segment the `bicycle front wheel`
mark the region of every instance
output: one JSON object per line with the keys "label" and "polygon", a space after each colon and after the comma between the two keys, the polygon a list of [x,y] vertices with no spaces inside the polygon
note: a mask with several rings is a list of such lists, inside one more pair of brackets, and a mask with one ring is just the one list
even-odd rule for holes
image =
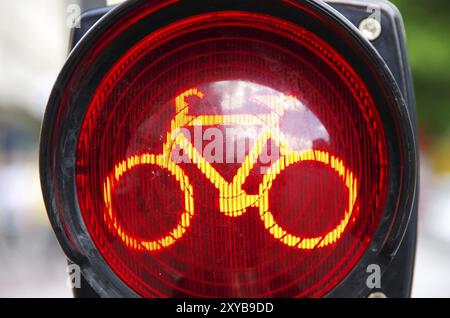
{"label": "bicycle front wheel", "polygon": [[[127,247],[135,250],[153,252],[164,249],[176,243],[184,235],[191,224],[191,220],[194,215],[194,209],[193,188],[189,182],[188,178],[179,166],[161,155],[144,154],[137,156],[132,156],[116,165],[114,170],[106,179],[103,184],[104,202],[106,206],[106,211],[104,218],[114,235],[118,237]],[[113,195],[117,189],[119,182],[134,170],[139,167],[149,167],[155,166],[168,172],[171,177],[175,178],[182,193],[182,200],[185,205],[178,208],[182,213],[175,226],[166,234],[151,240],[141,238],[139,235],[133,234],[128,230],[119,216],[120,211],[117,210],[117,204],[114,204]],[[162,201],[167,201],[165,202],[158,201],[159,205],[153,207],[149,206],[146,212],[153,213],[157,209],[159,213],[164,213],[164,209],[170,210],[173,199],[169,196],[164,196]],[[174,211],[165,211],[172,213]]]}

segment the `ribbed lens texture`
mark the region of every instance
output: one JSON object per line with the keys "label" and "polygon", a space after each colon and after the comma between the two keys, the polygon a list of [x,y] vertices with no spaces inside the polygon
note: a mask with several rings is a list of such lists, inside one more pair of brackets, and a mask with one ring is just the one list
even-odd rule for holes
{"label": "ribbed lens texture", "polygon": [[387,153],[382,125],[375,105],[364,84],[347,63],[328,45],[312,33],[285,21],[257,14],[229,12],[203,15],[179,21],[149,35],[131,48],[108,72],[92,97],[79,135],[76,184],[80,209],[91,238],[106,261],[120,278],[139,294],[148,297],[320,297],[330,291],[349,274],[369,245],[384,210],[387,184]]}

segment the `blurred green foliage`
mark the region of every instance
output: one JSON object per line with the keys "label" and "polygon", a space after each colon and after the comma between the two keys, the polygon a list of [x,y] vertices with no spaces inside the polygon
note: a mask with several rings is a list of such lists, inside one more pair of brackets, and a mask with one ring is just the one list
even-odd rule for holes
{"label": "blurred green foliage", "polygon": [[398,8],[402,14],[407,34],[409,51],[414,80],[420,126],[423,132],[438,138],[450,134],[450,0],[391,0]]}

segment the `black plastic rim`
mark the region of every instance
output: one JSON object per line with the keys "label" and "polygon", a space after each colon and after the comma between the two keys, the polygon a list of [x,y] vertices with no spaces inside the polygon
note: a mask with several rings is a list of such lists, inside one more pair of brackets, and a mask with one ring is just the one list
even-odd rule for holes
{"label": "black plastic rim", "polygon": [[[264,0],[189,0],[173,3],[142,19],[112,41],[107,55],[87,67],[80,63],[102,36],[111,30],[113,25],[122,18],[130,15],[149,2],[144,0],[130,0],[115,8],[99,21],[83,38],[70,55],[55,84],[48,103],[41,132],[40,159],[41,185],[50,221],[60,243],[68,258],[80,266],[86,280],[101,297],[138,297],[139,295],[123,282],[107,264],[89,236],[78,205],[75,181],[75,163],[78,134],[89,101],[103,75],[119,56],[145,35],[173,21],[200,13],[232,10],[264,13],[290,21],[307,28],[329,43],[335,50],[343,56],[365,82],[377,106],[384,125],[389,155],[389,184],[386,207],[378,229],[371,244],[359,262],[348,275],[328,296],[349,295],[356,297],[365,297],[369,292],[365,284],[366,267],[371,264],[389,265],[402,240],[410,218],[416,193],[418,157],[410,116],[399,89],[388,67],[373,47],[360,35],[358,30],[336,11],[320,0]],[[67,109],[60,107],[67,89],[72,90]],[[70,87],[71,79],[83,75],[83,81],[79,87]],[[63,122],[59,127],[55,127],[55,119],[63,113]],[[293,4],[299,5],[315,15],[294,8]],[[151,30],[147,19],[151,19]],[[57,206],[64,207],[57,211]]]}

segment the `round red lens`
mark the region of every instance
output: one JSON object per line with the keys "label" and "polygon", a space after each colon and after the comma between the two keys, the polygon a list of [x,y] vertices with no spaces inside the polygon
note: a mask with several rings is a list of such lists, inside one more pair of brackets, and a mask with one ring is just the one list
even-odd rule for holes
{"label": "round red lens", "polygon": [[369,246],[384,210],[387,185],[387,153],[383,128],[377,109],[364,83],[340,55],[313,33],[286,21],[260,14],[237,12],[204,14],[179,21],[150,34],[131,48],[106,74],[92,97],[80,132],[77,151],[77,186],[80,209],[91,238],[106,261],[120,278],[139,294],[148,297],[195,296],[224,297],[316,297],[325,295],[347,276]]}

